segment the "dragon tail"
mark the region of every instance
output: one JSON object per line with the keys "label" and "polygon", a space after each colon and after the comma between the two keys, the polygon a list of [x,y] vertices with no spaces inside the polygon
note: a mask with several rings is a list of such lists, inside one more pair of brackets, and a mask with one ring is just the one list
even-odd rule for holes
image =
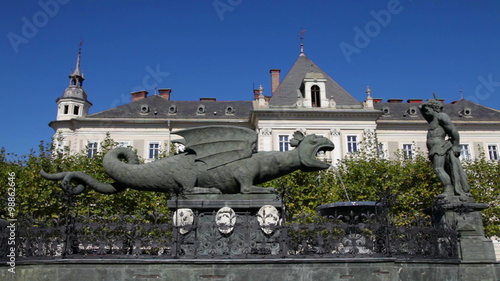
{"label": "dragon tail", "polygon": [[[96,191],[105,194],[113,194],[121,192],[126,188],[121,184],[116,182],[111,184],[107,183],[103,183],[92,177],[84,173],[76,171],[74,172],[64,172],[52,174],[48,173],[41,169],[41,176],[46,179],[56,181],[61,181],[60,185],[64,191],[69,193],[75,195],[81,194],[84,190],[86,186],[90,187]],[[74,182],[76,186],[72,185]]]}

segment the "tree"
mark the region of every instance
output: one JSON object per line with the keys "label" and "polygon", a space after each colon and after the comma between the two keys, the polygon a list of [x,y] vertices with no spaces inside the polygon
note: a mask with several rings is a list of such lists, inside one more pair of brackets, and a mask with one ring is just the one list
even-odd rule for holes
{"label": "tree", "polygon": [[[44,179],[39,175],[42,169],[50,173],[55,173],[65,171],[82,171],[103,182],[112,182],[105,172],[102,166],[102,158],[109,150],[119,145],[108,136],[100,145],[100,150],[92,158],[88,157],[86,151],[70,155],[68,148],[55,149],[54,145],[41,142],[37,151],[31,150],[27,156],[17,157],[15,161],[9,160],[4,150],[0,151],[1,176],[4,176],[10,172],[15,172],[16,194],[16,215],[20,216],[29,214],[36,218],[47,216],[52,217],[57,217],[66,211],[66,207],[63,192],[58,183]],[[167,202],[169,194],[149,192],[141,192],[132,189],[128,189],[118,194],[106,195],[98,193],[90,189],[86,189],[83,193],[74,198],[71,210],[77,214],[86,215],[113,215],[117,214],[134,215],[149,213],[157,213],[168,214]],[[7,217],[6,208],[1,208],[0,217]],[[1,186],[2,195],[7,193],[6,186]]]}
{"label": "tree", "polygon": [[493,236],[500,237],[500,161],[495,161],[487,160],[485,153],[481,146],[479,146],[480,155],[476,159],[467,161],[465,167],[467,172],[472,194],[476,202],[485,203],[489,203],[489,208],[482,211],[483,221],[485,228],[485,233],[487,237]]}
{"label": "tree", "polygon": [[[372,135],[365,135],[364,140],[360,145],[360,149],[355,153],[348,155],[329,169],[325,171],[313,172],[304,172],[298,171],[267,183],[264,185],[277,187],[284,196],[286,202],[287,220],[292,220],[300,214],[316,214],[316,207],[328,203],[343,201],[378,201],[383,196],[390,195],[392,204],[391,209],[391,215],[397,224],[405,224],[419,218],[425,217],[423,210],[432,206],[437,195],[441,194],[443,188],[433,169],[426,152],[418,151],[413,155],[412,159],[405,159],[404,154],[398,151],[393,158],[385,159],[377,149],[376,138]],[[480,157],[465,164],[475,201],[489,203],[490,207],[483,212],[483,220],[486,236],[500,236],[500,177],[500,161],[487,161],[483,153]]]}

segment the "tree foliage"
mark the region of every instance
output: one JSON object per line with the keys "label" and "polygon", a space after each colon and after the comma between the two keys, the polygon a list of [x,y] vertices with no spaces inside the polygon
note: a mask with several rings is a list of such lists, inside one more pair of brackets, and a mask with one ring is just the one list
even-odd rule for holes
{"label": "tree foliage", "polygon": [[[0,154],[2,178],[10,172],[15,172],[16,196],[16,215],[30,214],[36,218],[45,216],[56,217],[64,213],[67,207],[63,198],[64,193],[58,183],[44,179],[39,175],[42,169],[49,173],[56,173],[66,171],[81,171],[103,182],[112,182],[105,172],[102,166],[103,156],[111,149],[119,145],[108,136],[100,145],[100,149],[92,158],[88,158],[86,150],[76,154],[70,154],[68,148],[55,149],[54,145],[41,142],[37,151],[31,150],[27,156],[13,158],[16,160],[7,160],[12,157],[4,152]],[[103,195],[88,188],[81,194],[76,196],[73,201],[72,211],[81,215],[113,215],[117,214],[130,215],[153,213],[169,213],[167,206],[169,194],[149,192],[141,192],[132,189],[128,189],[120,193],[112,195]],[[7,217],[6,210],[3,206],[0,210],[0,217]],[[2,186],[2,195],[7,193],[6,186]]]}
{"label": "tree foliage", "polygon": [[[357,152],[349,155],[326,171],[312,172],[297,171],[288,175],[266,183],[266,186],[274,186],[278,188],[286,200],[287,217],[289,221],[302,214],[316,214],[316,207],[328,203],[344,201],[378,201],[385,197],[390,199],[391,215],[396,223],[403,224],[425,216],[423,210],[430,207],[437,196],[443,192],[443,188],[433,169],[426,152],[418,151],[413,155],[412,159],[405,159],[403,153],[399,152],[394,157],[388,158],[382,157],[382,153],[377,150],[376,139],[374,135],[366,135]],[[500,187],[500,161],[487,161],[483,153],[479,158],[469,161],[464,164],[469,177],[475,201],[489,203],[489,208],[483,211],[483,220],[487,236],[500,236]]]}

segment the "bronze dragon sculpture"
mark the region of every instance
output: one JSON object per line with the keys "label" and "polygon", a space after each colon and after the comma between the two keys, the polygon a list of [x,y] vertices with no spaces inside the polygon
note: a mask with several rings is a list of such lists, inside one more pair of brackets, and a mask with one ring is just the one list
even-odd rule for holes
{"label": "bronze dragon sculpture", "polygon": [[185,138],[186,149],[183,153],[159,159],[150,163],[140,164],[137,155],[130,149],[121,147],[113,149],[106,154],[103,159],[103,165],[105,172],[116,182],[112,183],[103,183],[84,173],[76,171],[51,174],[41,171],[43,177],[50,180],[60,181],[63,189],[74,194],[82,193],[87,185],[98,192],[106,194],[114,194],[129,188],[138,190],[177,193],[181,190],[185,193],[224,193],[228,194],[243,193],[270,193],[272,189],[259,187],[254,185],[291,173],[296,170],[313,171],[327,169],[330,165],[315,158],[318,151],[330,151],[334,149],[333,143],[325,137],[317,136],[313,134],[305,136],[297,131],[289,144],[296,149],[284,152],[254,152],[258,135],[252,130],[240,127],[228,126],[209,126],[179,131],[174,133]]}

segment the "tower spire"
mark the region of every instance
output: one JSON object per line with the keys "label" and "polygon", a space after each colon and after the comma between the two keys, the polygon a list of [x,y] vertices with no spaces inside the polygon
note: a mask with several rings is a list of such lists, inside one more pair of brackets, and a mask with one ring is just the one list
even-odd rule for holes
{"label": "tower spire", "polygon": [[58,109],[57,120],[69,120],[75,118],[79,118],[86,117],[89,109],[92,105],[87,99],[87,95],[82,86],[84,80],[83,73],[81,73],[80,65],[81,61],[81,49],[83,42],[81,41],[79,45],[78,54],[76,62],[76,66],[74,70],[70,73],[69,78],[70,80],[69,85],[64,91],[62,97],[57,99]]}
{"label": "tower spire", "polygon": [[77,61],[76,63],[75,72],[73,73],[76,73],[80,74],[80,65],[81,53],[83,42],[84,41],[80,41],[78,51]]}
{"label": "tower spire", "polygon": [[77,59],[75,69],[69,76],[70,80],[70,87],[82,87],[84,78],[83,74],[82,74],[80,69],[81,59],[81,53],[83,42],[84,41],[80,41],[78,51]]}

